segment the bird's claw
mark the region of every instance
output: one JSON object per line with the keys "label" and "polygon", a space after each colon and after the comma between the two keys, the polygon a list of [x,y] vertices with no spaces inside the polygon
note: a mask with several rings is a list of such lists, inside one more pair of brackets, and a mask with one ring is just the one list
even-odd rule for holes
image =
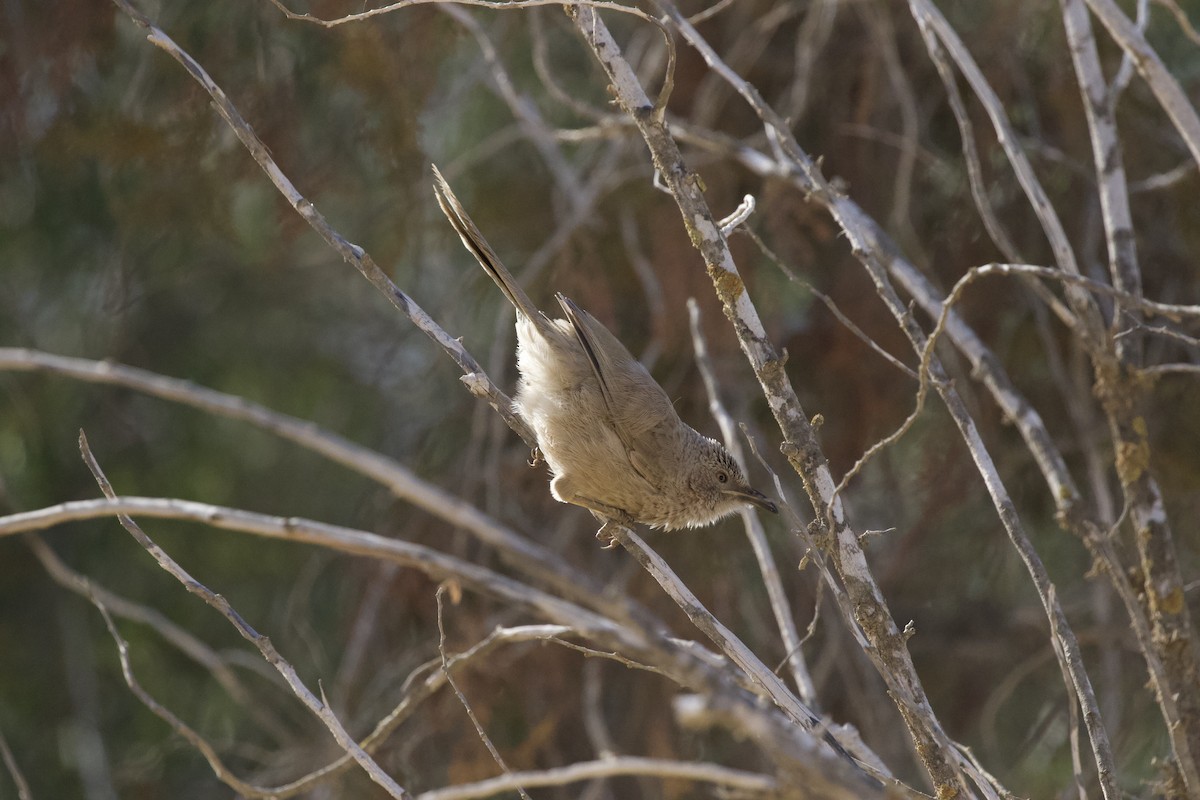
{"label": "bird's claw", "polygon": [[545,463],[543,455],[538,447],[531,448],[528,464],[531,467],[536,467],[544,463]]}
{"label": "bird's claw", "polygon": [[613,549],[617,546],[618,542],[615,536],[609,528],[617,527],[612,521],[605,521],[603,525],[596,531],[596,537],[601,544],[601,548],[605,550],[609,550]]}

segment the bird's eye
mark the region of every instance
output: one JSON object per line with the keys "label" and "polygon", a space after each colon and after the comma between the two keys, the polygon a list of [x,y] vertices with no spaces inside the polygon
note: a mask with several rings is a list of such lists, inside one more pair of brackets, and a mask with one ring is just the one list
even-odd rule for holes
{"label": "bird's eye", "polygon": [[728,475],[724,472],[717,472],[717,480],[721,483],[726,483],[728,480]]}

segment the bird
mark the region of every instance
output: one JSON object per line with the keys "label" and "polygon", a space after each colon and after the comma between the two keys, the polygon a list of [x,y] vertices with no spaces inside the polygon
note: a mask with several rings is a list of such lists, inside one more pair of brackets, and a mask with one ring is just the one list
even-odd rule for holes
{"label": "bird", "polygon": [[723,445],[693,429],[679,417],[669,397],[649,372],[604,325],[562,293],[554,295],[566,319],[552,318],[538,309],[499,259],[435,165],[433,167],[437,202],[464,244],[516,310],[518,385],[512,408],[534,431],[540,453],[552,473],[550,491],[555,500],[583,507],[604,524],[596,535],[609,547],[615,545],[608,524],[629,526],[632,522],[667,531],[707,526],[749,505],[777,514],[776,503],[749,485],[739,465]]}

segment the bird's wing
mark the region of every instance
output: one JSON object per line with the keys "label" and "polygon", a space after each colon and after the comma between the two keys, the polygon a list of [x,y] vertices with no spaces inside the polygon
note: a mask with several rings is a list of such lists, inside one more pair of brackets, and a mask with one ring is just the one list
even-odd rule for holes
{"label": "bird's wing", "polygon": [[656,483],[650,476],[655,472],[646,457],[660,447],[651,441],[662,427],[677,417],[670,399],[641,363],[636,360],[612,333],[588,313],[562,294],[556,294],[557,298],[594,372],[615,431],[629,453],[631,465],[651,483]]}

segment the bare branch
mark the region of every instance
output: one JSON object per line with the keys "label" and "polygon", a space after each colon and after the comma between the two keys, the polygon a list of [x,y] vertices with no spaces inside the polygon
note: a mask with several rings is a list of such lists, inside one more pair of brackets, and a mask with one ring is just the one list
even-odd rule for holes
{"label": "bare branch", "polygon": [[878,344],[838,307],[832,298],[818,290],[810,283],[800,278],[797,273],[766,245],[760,236],[748,227],[738,229],[751,238],[765,256],[774,264],[792,281],[799,284],[819,299],[841,324],[868,347],[893,366],[914,380],[919,380],[917,373]]}
{"label": "bare branch", "polygon": [[1113,0],[1086,0],[1088,6],[1101,22],[1116,42],[1131,58],[1138,72],[1147,83],[1179,133],[1197,165],[1200,166],[1200,117],[1183,90],[1133,21],[1129,20]]}
{"label": "bare branch", "polygon": [[[456,696],[466,712],[479,737],[506,778],[512,780],[513,774],[478,719],[462,691],[455,682],[449,670],[449,661],[446,653],[445,642],[446,638],[443,617],[443,599],[446,589],[446,584],[441,584],[436,591],[437,619],[439,642],[438,648],[441,661],[441,667],[447,683]],[[531,800],[520,782],[514,782],[508,787],[515,790],[523,800]]]}
{"label": "bare branch", "polygon": [[2,732],[0,732],[0,755],[16,787],[18,800],[33,800],[33,796],[25,779],[14,757]]}
{"label": "bare branch", "polygon": [[[793,769],[809,772],[834,769],[828,776],[830,786],[855,787],[850,794],[832,793],[828,797],[855,797],[854,792],[864,791],[862,774],[839,760],[819,752],[811,743],[801,750],[788,749],[791,738],[780,739],[779,726],[783,717],[766,713],[754,695],[738,691],[723,672],[715,669],[707,651],[696,652],[689,644],[658,637],[648,640],[646,631],[626,628],[593,612],[486,569],[418,545],[347,528],[293,517],[285,518],[189,501],[133,497],[117,497],[103,500],[71,502],[39,510],[0,517],[0,537],[42,529],[68,521],[131,514],[154,517],[194,520],[219,528],[281,540],[311,544],[347,553],[390,561],[419,570],[435,580],[454,579],[467,588],[506,601],[565,626],[622,654],[617,658],[628,665],[636,659],[682,685],[743,709],[735,715],[739,723],[749,719],[757,720],[745,735],[769,734],[771,751]],[[776,676],[759,661],[760,676],[781,690],[781,699],[791,696]],[[861,797],[876,796],[871,790]]]}
{"label": "bare branch", "polygon": [[[379,748],[404,721],[408,720],[419,706],[447,684],[447,676],[476,665],[501,646],[531,642],[551,642],[568,647],[575,645],[561,637],[579,635],[571,627],[561,625],[542,624],[498,628],[468,650],[450,657],[447,664],[448,672],[440,668],[440,658],[419,667],[405,681],[403,694],[397,705],[379,721],[373,731],[360,743],[365,751],[372,752]],[[307,791],[343,772],[355,763],[348,754],[333,762],[286,785],[271,788],[271,796],[282,799],[292,797]],[[588,655],[607,657],[611,655],[583,648]],[[627,660],[616,656],[617,661],[637,667]]]}
{"label": "bare branch", "polygon": [[768,776],[705,763],[695,763],[626,756],[615,756],[589,762],[580,762],[563,767],[541,771],[519,772],[480,782],[453,786],[420,794],[415,800],[477,800],[516,790],[523,786],[534,787],[560,786],[600,778],[627,776],[641,776],[695,781],[753,795],[775,793],[779,787],[775,779]]}
{"label": "bare branch", "polygon": [[[213,592],[192,577],[144,533],[131,517],[120,513],[118,520],[142,547],[148,551],[161,567],[175,578],[190,592],[198,596],[224,616],[244,638],[258,648],[264,659],[278,670],[296,695],[328,729],[340,746],[355,759],[373,781],[398,800],[406,800],[411,796],[366,753],[345,730],[331,709],[308,690],[290,663],[283,659],[268,638],[258,633],[238,614],[224,597]],[[104,494],[111,501],[116,500],[117,496],[91,452],[85,436],[81,430],[79,442],[83,458]]]}
{"label": "bare branch", "polygon": [[0,536],[39,530],[69,521],[132,514],[147,517],[192,520],[221,529],[242,532],[273,539],[311,544],[350,554],[382,559],[420,570],[435,580],[456,578],[474,590],[512,602],[568,624],[581,622],[590,635],[619,630],[616,624],[592,612],[489,570],[422,546],[349,528],[292,517],[280,517],[186,500],[115,496],[107,499],[69,502],[42,509],[0,517]]}
{"label": "bare branch", "polygon": [[[1121,63],[1110,84],[1110,92],[1114,106],[1129,84],[1134,73],[1134,65],[1130,54],[1127,50],[1122,55]],[[1150,17],[1150,0],[1137,0],[1136,23],[1137,28],[1143,35],[1149,23]],[[1159,0],[1168,6],[1171,0]]]}
{"label": "bare branch", "polygon": [[585,204],[578,176],[551,134],[551,130],[530,98],[519,94],[489,37],[473,16],[457,4],[439,3],[436,7],[448,15],[469,31],[478,43],[480,51],[489,67],[488,73],[496,85],[496,91],[510,109],[522,133],[533,145],[551,173],[563,194],[569,201],[573,209],[577,211]]}
{"label": "bare branch", "polygon": [[[1081,272],[1059,216],[1034,172],[999,99],[959,37],[939,10],[928,0],[909,0],[909,7],[931,51],[934,36],[944,45],[970,85],[978,100],[982,103],[1005,154],[1048,240],[1058,268],[1076,276]],[[1082,325],[1081,344],[1092,349],[1099,347],[1103,331],[1099,311],[1092,300],[1084,293],[1069,289],[1066,295]]]}
{"label": "bare branch", "polygon": [[[1121,146],[1116,126],[1114,100],[1102,74],[1098,52],[1084,0],[1061,0],[1065,25],[1088,124],[1109,260],[1109,270],[1114,286],[1129,295],[1141,297],[1142,288]],[[1116,341],[1118,357],[1135,367],[1141,363],[1141,345],[1137,336]],[[1119,313],[1113,315],[1111,326],[1114,331],[1126,324]]]}
{"label": "bare branch", "polygon": [[26,541],[47,572],[56,583],[91,601],[99,601],[112,615],[147,625],[189,658],[210,672],[221,687],[265,729],[281,741],[291,738],[294,732],[274,715],[269,714],[259,698],[243,683],[220,655],[205,643],[155,609],[131,601],[104,588],[67,566],[44,541],[30,535]]}
{"label": "bare branch", "polygon": [[757,658],[737,636],[711,614],[662,559],[633,532],[620,526],[610,526],[615,528],[614,537],[660,585],[696,626],[748,675],[758,691],[768,697],[795,723],[821,739],[836,753],[845,757],[846,761],[836,759],[824,750],[816,753],[828,775],[838,775],[840,784],[851,785],[855,782],[874,789],[883,788],[875,779],[888,780],[888,775],[871,775],[872,769],[865,773],[847,772],[847,762],[856,763],[862,769],[878,761],[869,755],[861,759],[849,753],[831,733],[828,725],[794,696],[777,676]]}
{"label": "bare branch", "polygon": [[[1200,45],[1200,34],[1192,24],[1186,13],[1175,0],[1154,0],[1160,5],[1167,9],[1175,19],[1181,30],[1193,44]],[[1144,30],[1144,26],[1140,24],[1143,15],[1141,7],[1143,0],[1139,0],[1138,18],[1139,24],[1139,30]]]}
{"label": "bare branch", "polygon": [[129,659],[129,645],[120,635],[106,606],[97,596],[93,595],[89,598],[101,613],[110,634],[117,646],[123,677],[132,694],[148,709],[165,722],[203,756],[218,779],[242,796],[264,800],[275,796],[269,789],[245,782],[232,773],[221,759],[212,745],[203,737],[150,695],[140,684],[134,674]]}
{"label": "bare branch", "polygon": [[472,393],[488,402],[505,421],[532,449],[537,443],[528,427],[512,409],[511,400],[492,383],[474,358],[459,341],[448,334],[410,297],[392,282],[363,248],[350,242],[334,229],[312,203],[303,196],[273,160],[268,149],[222,90],[191,56],[126,0],[113,0],[135,23],[148,31],[148,40],[180,63],[211,97],[215,108],[287,201],[332,248],[356,269],[419,329],[436,342],[461,368],[465,385]]}

